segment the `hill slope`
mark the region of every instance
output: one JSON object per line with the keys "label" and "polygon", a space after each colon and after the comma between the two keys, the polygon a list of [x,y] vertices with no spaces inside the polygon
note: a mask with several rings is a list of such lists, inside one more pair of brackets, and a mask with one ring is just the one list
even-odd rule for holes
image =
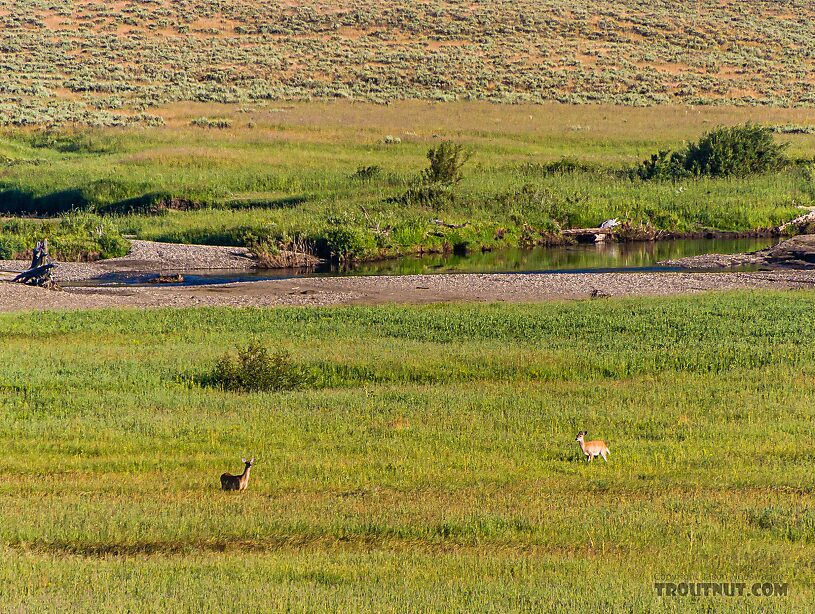
{"label": "hill slope", "polygon": [[618,0],[601,2],[581,0],[444,1],[383,3],[374,0],[281,2],[194,0],[177,1],[59,2],[48,0],[0,0],[0,65],[0,123],[20,125],[72,121],[106,124],[160,121],[150,115],[150,109],[171,101],[212,101],[256,104],[260,101],[304,97],[349,97],[379,100],[410,98],[482,98],[499,101],[609,102],[627,104],[682,102],[697,104],[734,103],[791,106],[815,103],[815,37],[811,28],[815,7],[805,0],[704,3],[672,0]]}

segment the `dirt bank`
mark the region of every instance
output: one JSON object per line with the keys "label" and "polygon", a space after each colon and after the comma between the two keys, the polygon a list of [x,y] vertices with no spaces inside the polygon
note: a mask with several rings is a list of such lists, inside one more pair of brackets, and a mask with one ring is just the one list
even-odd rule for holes
{"label": "dirt bank", "polygon": [[247,283],[185,287],[75,288],[62,291],[50,291],[0,281],[0,311],[18,311],[42,309],[79,309],[113,307],[144,307],[334,305],[476,301],[534,302],[561,299],[587,299],[595,295],[611,297],[683,294],[715,290],[815,288],[815,271],[774,271],[755,273],[675,273],[671,272],[570,274],[467,274],[289,279]]}

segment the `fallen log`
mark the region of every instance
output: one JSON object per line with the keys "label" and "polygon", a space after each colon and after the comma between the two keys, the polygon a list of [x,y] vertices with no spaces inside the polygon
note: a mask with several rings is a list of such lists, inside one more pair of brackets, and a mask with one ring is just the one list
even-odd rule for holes
{"label": "fallen log", "polygon": [[148,280],[147,279],[147,283],[156,284],[175,284],[184,282],[184,276],[179,273],[174,274],[160,274],[157,276]]}
{"label": "fallen log", "polygon": [[561,234],[568,236],[573,236],[588,235],[601,234],[605,235],[614,233],[614,227],[598,227],[596,228],[575,228],[563,230]]}
{"label": "fallen log", "polygon": [[32,279],[44,276],[46,274],[50,274],[50,270],[58,266],[54,263],[47,263],[24,271],[17,275],[12,281],[14,282],[27,283]]}

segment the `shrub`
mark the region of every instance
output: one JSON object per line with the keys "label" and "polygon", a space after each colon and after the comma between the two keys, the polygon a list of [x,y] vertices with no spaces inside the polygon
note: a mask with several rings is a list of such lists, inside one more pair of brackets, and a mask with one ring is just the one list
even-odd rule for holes
{"label": "shrub", "polygon": [[129,242],[122,237],[117,227],[108,220],[97,215],[79,212],[67,215],[62,218],[59,224],[51,232],[52,253],[55,257],[65,260],[94,260],[98,258],[110,258],[124,256],[129,248]]}
{"label": "shrub", "polygon": [[318,250],[332,258],[345,262],[351,261],[365,253],[370,243],[362,231],[350,227],[337,225],[328,228],[325,232]]}
{"label": "shrub", "polygon": [[370,166],[359,167],[351,177],[351,179],[361,181],[369,181],[379,176],[383,169],[377,165],[372,165]]}
{"label": "shrub", "polygon": [[604,170],[600,167],[580,160],[564,157],[557,160],[545,163],[529,162],[521,164],[518,168],[520,174],[536,176],[546,176],[570,174],[597,172]]}
{"label": "shrub", "polygon": [[747,175],[775,170],[784,166],[787,160],[784,152],[789,143],[779,144],[775,143],[771,132],[768,128],[749,123],[742,126],[726,127],[719,127],[703,136],[698,143],[691,143],[688,148],[684,167],[694,174],[717,177],[726,176],[742,177]]}
{"label": "shrub", "polygon": [[190,124],[196,127],[209,128],[224,129],[229,128],[233,125],[230,120],[223,118],[216,118],[201,117],[193,119]]}
{"label": "shrub", "polygon": [[239,349],[236,357],[231,354],[226,354],[219,359],[210,375],[206,377],[204,383],[221,388],[225,390],[243,392],[292,390],[303,385],[307,379],[307,374],[303,369],[293,363],[288,352],[281,350],[271,353],[259,341],[253,341],[244,349]]}
{"label": "shrub", "polygon": [[744,177],[749,175],[777,170],[789,162],[783,151],[788,147],[788,143],[779,144],[774,142],[771,129],[755,124],[748,123],[744,125],[731,127],[719,127],[707,133],[697,143],[690,143],[684,151],[660,151],[641,164],[637,173],[642,179],[679,178],[687,176],[732,177]]}
{"label": "shrub", "polygon": [[85,261],[122,256],[128,252],[129,244],[121,235],[117,227],[107,219],[88,213],[74,213],[61,218],[59,223],[28,220],[10,220],[0,225],[0,240],[5,247],[0,247],[0,251],[22,255],[34,246],[36,242],[46,238],[50,241],[51,254],[56,260],[71,261]]}
{"label": "shrub", "polygon": [[520,226],[528,223],[546,232],[559,232],[564,228],[573,227],[579,220],[579,211],[586,209],[586,204],[580,195],[565,196],[559,193],[531,184],[524,184],[520,189],[511,191],[498,196],[497,201],[503,210],[510,212],[510,216],[514,223]]}
{"label": "shrub", "polygon": [[422,177],[426,183],[435,184],[454,185],[460,182],[463,177],[461,170],[471,156],[471,152],[464,149],[463,145],[454,143],[450,141],[444,141],[427,152],[427,157],[430,162],[430,167],[423,172]]}
{"label": "shrub", "polygon": [[646,180],[655,179],[678,179],[689,175],[690,173],[685,167],[686,156],[679,152],[671,152],[667,150],[661,150],[651,156],[649,160],[643,161],[639,168],[637,173],[639,177]]}

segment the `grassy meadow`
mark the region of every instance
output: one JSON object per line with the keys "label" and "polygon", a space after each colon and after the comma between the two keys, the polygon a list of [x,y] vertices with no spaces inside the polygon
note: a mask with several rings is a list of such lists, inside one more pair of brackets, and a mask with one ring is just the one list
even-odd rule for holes
{"label": "grassy meadow", "polygon": [[[691,297],[512,305],[443,305],[422,307],[142,310],[1,314],[0,319],[0,576],[3,610],[234,611],[654,611],[805,611],[812,602],[815,529],[812,403],[815,398],[814,297],[807,292],[709,294]],[[305,389],[275,393],[231,393],[195,384],[225,350],[258,339],[272,349],[284,348],[313,376]],[[787,597],[657,598],[655,581],[766,581],[790,583]],[[258,455],[248,492],[220,493],[218,475],[237,471],[245,455]],[[610,463],[584,463],[573,438],[581,428],[610,444]]]}
{"label": "grassy meadow", "polygon": [[[339,101],[283,104],[276,108],[239,108],[234,105],[170,105],[160,109],[167,125],[153,128],[8,130],[0,138],[0,207],[8,215],[61,215],[77,209],[103,216],[105,223],[137,238],[176,242],[245,245],[267,251],[296,246],[322,255],[345,254],[359,260],[417,252],[444,252],[546,243],[563,228],[594,226],[614,216],[633,226],[683,233],[708,230],[745,231],[773,227],[802,213],[798,207],[815,205],[813,164],[815,112],[810,110],[694,107],[629,108],[603,105],[572,107],[558,104],[501,106],[480,102],[438,103],[405,101],[386,106]],[[750,121],[778,127],[793,126],[803,133],[774,135],[778,141],[791,143],[787,154],[798,163],[784,170],[745,177],[647,181],[630,176],[629,170],[658,150],[676,148],[716,126]],[[457,186],[422,191],[417,185],[430,149],[445,139],[460,143],[473,153]],[[66,259],[88,255],[66,247],[62,252]],[[228,127],[215,128],[213,117]],[[461,228],[438,225],[438,219]],[[17,232],[7,225],[4,234]]]}
{"label": "grassy meadow", "polygon": [[[815,425],[815,294],[795,291],[543,303],[259,309],[218,308],[0,313],[0,612],[561,612],[808,611],[815,597]],[[58,260],[91,260],[127,254],[132,239],[248,247],[269,264],[286,248],[350,263],[423,253],[464,254],[563,242],[562,230],[620,218],[620,240],[709,233],[767,231],[815,207],[815,10],[810,2],[511,1],[216,2],[0,0],[0,260],[24,257],[44,237]],[[657,151],[680,151],[714,128],[749,122],[768,128],[789,158],[743,174],[636,172]],[[287,392],[233,392],[211,385],[219,358],[256,342],[291,355],[302,385]],[[728,598],[658,597],[655,582],[786,582],[787,596]],[[429,151],[448,141],[463,146],[469,157],[460,181],[426,178]],[[258,456],[247,492],[223,493],[218,476],[240,470],[242,456]],[[585,462],[574,440],[580,429],[610,444],[610,462]]]}

